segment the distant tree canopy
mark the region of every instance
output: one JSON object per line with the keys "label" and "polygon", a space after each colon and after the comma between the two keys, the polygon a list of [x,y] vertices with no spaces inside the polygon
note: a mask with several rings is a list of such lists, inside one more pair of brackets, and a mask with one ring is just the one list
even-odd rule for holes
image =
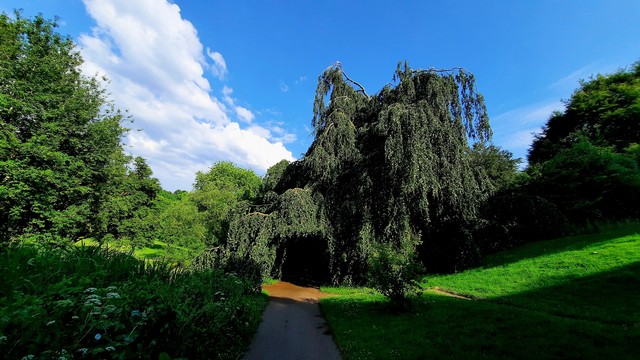
{"label": "distant tree canopy", "polygon": [[571,222],[580,224],[608,220],[615,220],[640,216],[637,204],[640,199],[640,172],[638,159],[640,138],[640,62],[636,62],[629,70],[623,70],[607,75],[598,75],[587,81],[581,81],[580,86],[565,103],[566,109],[562,112],[555,112],[548,120],[541,134],[535,138],[529,152],[529,167],[527,171],[532,177],[524,190],[553,202]]}
{"label": "distant tree canopy", "polygon": [[[349,78],[339,64],[326,69],[319,78],[314,105],[313,122],[315,139],[303,158],[290,164],[282,171],[283,163],[269,170],[269,187],[277,196],[272,203],[264,205],[259,216],[254,214],[232,226],[229,238],[230,243],[247,243],[235,238],[248,232],[242,227],[250,227],[264,238],[261,248],[272,246],[274,260],[289,244],[307,240],[310,249],[317,249],[316,242],[322,242],[332,282],[361,282],[366,271],[369,258],[377,252],[378,245],[383,244],[403,253],[416,253],[402,249],[419,247],[426,263],[465,262],[465,249],[455,252],[447,243],[463,244],[470,247],[473,239],[467,236],[479,214],[480,206],[501,179],[490,168],[499,163],[484,155],[473,158],[470,143],[477,142],[485,149],[494,150],[488,143],[491,133],[482,96],[476,92],[474,76],[463,69],[437,70],[413,70],[405,63],[398,66],[394,78],[397,84],[386,86],[379,93],[369,96],[361,85]],[[442,259],[429,255],[444,245],[453,251],[438,254]],[[304,201],[291,198],[294,193],[305,194]],[[496,158],[507,156],[494,149]],[[280,179],[277,185],[270,185],[276,177]],[[507,167],[512,168],[515,164],[509,159]],[[271,261],[266,267],[279,267]],[[306,256],[290,253],[285,256]],[[309,219],[316,225],[308,227]],[[246,252],[251,256],[250,245]],[[288,211],[293,206],[297,211]]]}
{"label": "distant tree canopy", "polygon": [[226,241],[230,221],[234,214],[246,212],[250,204],[258,197],[262,181],[253,171],[238,167],[230,162],[219,162],[213,165],[208,172],[197,172],[193,192],[191,199],[202,214],[208,230],[207,240],[210,246]]}
{"label": "distant tree canopy", "polygon": [[570,148],[584,138],[594,145],[604,147],[612,147],[617,152],[624,152],[630,145],[640,143],[640,84],[640,62],[636,62],[629,70],[623,70],[607,75],[598,75],[587,81],[581,81],[580,86],[565,103],[566,109],[561,112],[555,112],[547,122],[541,134],[536,137],[529,151],[528,159],[530,164],[538,164],[550,159],[564,149]]}

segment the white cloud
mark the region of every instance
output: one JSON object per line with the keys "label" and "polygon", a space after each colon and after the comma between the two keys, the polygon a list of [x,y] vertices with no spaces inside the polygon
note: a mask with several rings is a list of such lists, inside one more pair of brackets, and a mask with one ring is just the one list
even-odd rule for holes
{"label": "white cloud", "polygon": [[493,141],[501,147],[511,151],[516,158],[526,158],[527,151],[533,140],[535,133],[539,133],[553,111],[564,109],[564,105],[561,101],[555,100],[546,101],[513,109],[489,119],[494,133]]}
{"label": "white cloud", "polygon": [[287,92],[289,91],[289,87],[284,81],[280,81],[280,85],[279,86],[281,91],[283,92]]}
{"label": "white cloud", "polygon": [[91,33],[80,36],[79,43],[85,62],[83,70],[89,75],[105,75],[111,80],[107,87],[118,107],[129,110],[135,121],[134,127],[143,131],[132,131],[126,140],[134,154],[145,157],[164,187],[169,190],[191,188],[196,171],[205,170],[216,161],[229,160],[241,166],[250,167],[260,172],[282,159],[294,160],[291,152],[279,141],[271,138],[271,134],[242,129],[232,118],[237,118],[249,122],[256,117],[249,109],[237,106],[231,95],[234,90],[224,85],[222,101],[211,95],[211,86],[204,73],[209,67],[216,77],[224,77],[227,71],[223,56],[207,49],[207,54],[215,63],[208,64],[196,30],[190,22],[182,19],[179,7],[164,0],[84,0],[87,10],[97,23]]}
{"label": "white cloud", "polygon": [[234,102],[236,101],[231,97],[232,92],[233,94],[233,89],[228,87],[225,85],[222,90],[223,96],[224,101],[229,105],[231,106],[235,106]]}
{"label": "white cloud", "polygon": [[535,134],[540,132],[540,128],[530,128],[532,129],[521,130],[510,134],[501,145],[509,149],[516,150],[528,149],[528,148],[532,143]]}
{"label": "white cloud", "polygon": [[217,77],[222,81],[228,72],[226,62],[222,54],[218,52],[214,52],[207,48],[207,55],[215,62],[211,68],[212,74]]}
{"label": "white cloud", "polygon": [[543,124],[555,110],[563,111],[564,105],[560,100],[550,100],[547,101],[521,107],[514,109],[491,118],[492,125],[500,123],[501,124],[507,123],[508,124],[524,125],[537,124]]}
{"label": "white cloud", "polygon": [[250,124],[255,117],[255,116],[251,111],[243,107],[239,106],[238,105],[235,109],[238,118]]}

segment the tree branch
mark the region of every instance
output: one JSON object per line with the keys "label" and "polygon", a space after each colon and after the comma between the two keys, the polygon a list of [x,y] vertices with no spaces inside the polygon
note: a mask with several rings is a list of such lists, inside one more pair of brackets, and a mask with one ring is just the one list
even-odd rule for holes
{"label": "tree branch", "polygon": [[454,70],[458,70],[462,72],[469,73],[465,68],[461,67],[452,67],[454,68],[446,69],[439,69],[431,68],[424,70],[419,69],[415,70],[411,70],[415,73],[434,73],[449,72],[453,72]]}
{"label": "tree branch", "polygon": [[350,78],[346,73],[342,67],[340,61],[336,61],[333,65],[328,68],[339,68],[342,74],[345,78],[348,81],[360,88],[358,91],[362,92],[368,99],[370,97],[367,93],[364,87],[359,83]]}

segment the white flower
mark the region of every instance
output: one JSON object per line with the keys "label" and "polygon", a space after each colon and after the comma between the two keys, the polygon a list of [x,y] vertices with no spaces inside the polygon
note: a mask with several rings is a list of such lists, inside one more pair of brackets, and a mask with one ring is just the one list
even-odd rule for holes
{"label": "white flower", "polygon": [[108,298],[120,298],[120,295],[118,293],[114,292],[109,292],[111,293],[107,293],[106,296]]}
{"label": "white flower", "polygon": [[115,349],[115,347],[111,346],[107,346],[105,349],[105,350],[110,351],[114,351]]}
{"label": "white flower", "polygon": [[52,320],[46,323],[48,324],[45,325],[49,326],[55,323],[57,321],[54,320]]}
{"label": "white flower", "polygon": [[83,292],[88,293],[93,293],[98,290],[96,289],[98,288],[92,287],[85,289],[85,291]]}
{"label": "white flower", "polygon": [[22,360],[30,360],[35,359],[35,356],[30,354],[31,355],[27,355],[23,357],[22,356]]}
{"label": "white flower", "polygon": [[93,298],[85,301],[84,305],[87,306],[101,306],[102,304],[100,300],[98,299]]}
{"label": "white flower", "polygon": [[110,286],[106,288],[107,291],[112,292],[118,289],[117,288],[116,286]]}

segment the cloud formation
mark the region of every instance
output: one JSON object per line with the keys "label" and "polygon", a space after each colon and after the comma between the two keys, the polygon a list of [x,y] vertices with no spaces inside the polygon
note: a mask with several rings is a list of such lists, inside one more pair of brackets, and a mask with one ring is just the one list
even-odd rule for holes
{"label": "cloud formation", "polygon": [[[196,171],[205,170],[216,161],[229,160],[241,166],[252,168],[260,172],[282,159],[294,160],[292,154],[283,144],[287,139],[282,134],[273,136],[271,129],[264,132],[255,131],[254,127],[243,129],[234,118],[250,125],[256,117],[249,109],[237,105],[231,95],[234,90],[224,85],[222,101],[211,95],[211,85],[205,75],[207,70],[220,80],[227,75],[227,66],[222,54],[206,49],[206,58],[195,27],[181,16],[179,7],[165,0],[83,0],[88,12],[97,23],[91,33],[80,35],[79,44],[85,62],[83,71],[89,75],[105,75],[111,80],[107,87],[118,107],[129,110],[135,121],[134,127],[142,130],[130,132],[126,141],[134,154],[145,157],[164,187],[169,190],[190,189]],[[214,62],[209,64],[207,57]]]}
{"label": "cloud formation", "polygon": [[213,65],[211,69],[212,74],[217,77],[222,81],[228,72],[226,62],[224,58],[221,53],[217,52],[213,52],[207,47],[207,55],[214,61]]}

